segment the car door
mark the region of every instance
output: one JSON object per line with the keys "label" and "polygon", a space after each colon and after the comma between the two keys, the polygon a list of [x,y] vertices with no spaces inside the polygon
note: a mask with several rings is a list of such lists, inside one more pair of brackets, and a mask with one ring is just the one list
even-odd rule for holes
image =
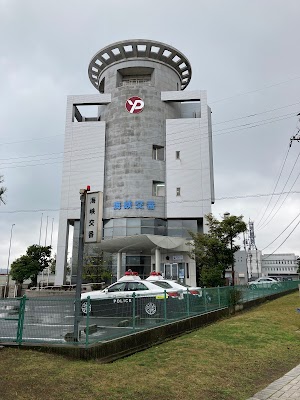
{"label": "car door", "polygon": [[122,310],[119,310],[124,302],[124,298],[126,294],[127,282],[117,282],[103,291],[101,297],[98,299],[92,300],[92,307],[93,313],[99,316],[112,317],[117,317],[121,313],[122,315]]}
{"label": "car door", "polygon": [[163,306],[163,295],[160,295],[161,292],[160,289],[155,287],[150,289],[150,288],[146,286],[143,282],[129,282],[127,287],[128,293],[132,300],[133,293],[135,293],[135,310],[135,315],[141,317],[142,319],[156,317],[160,312]]}

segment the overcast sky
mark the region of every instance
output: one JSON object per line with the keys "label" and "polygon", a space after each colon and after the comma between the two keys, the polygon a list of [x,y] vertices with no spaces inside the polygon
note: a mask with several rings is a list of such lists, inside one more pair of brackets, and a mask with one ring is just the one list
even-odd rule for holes
{"label": "overcast sky", "polygon": [[[300,2],[296,0],[186,0],[182,2],[169,1],[111,0],[107,2],[96,0],[35,1],[31,0],[0,0],[0,125],[0,174],[4,175],[7,190],[6,205],[0,205],[0,268],[7,268],[11,228],[14,223],[10,262],[25,253],[28,246],[37,243],[50,245],[51,240],[56,253],[66,106],[67,95],[97,93],[88,78],[87,70],[90,59],[99,49],[119,40],[142,38],[164,42],[175,47],[188,58],[192,66],[192,79],[187,90],[207,89],[209,103],[212,109],[213,128],[214,164],[216,203],[211,210],[218,219],[226,212],[244,216],[245,221],[254,220],[257,247],[265,253],[274,251],[283,242],[277,252],[292,252],[299,254],[299,228],[295,227],[300,218],[300,179],[296,180],[299,173],[300,143],[294,141],[288,152],[290,139],[300,125],[297,115],[300,111],[300,75],[299,28]],[[292,191],[289,195],[272,196],[277,181],[276,193]],[[285,159],[285,165],[278,180]],[[41,219],[43,223],[40,235]]]}

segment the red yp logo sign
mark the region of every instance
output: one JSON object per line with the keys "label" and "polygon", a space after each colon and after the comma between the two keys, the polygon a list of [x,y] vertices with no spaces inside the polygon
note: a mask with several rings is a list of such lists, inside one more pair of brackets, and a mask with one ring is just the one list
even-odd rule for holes
{"label": "red yp logo sign", "polygon": [[136,96],[134,96],[126,100],[126,102],[125,107],[128,112],[133,114],[134,113],[139,113],[143,110],[144,106],[144,101],[140,98]]}

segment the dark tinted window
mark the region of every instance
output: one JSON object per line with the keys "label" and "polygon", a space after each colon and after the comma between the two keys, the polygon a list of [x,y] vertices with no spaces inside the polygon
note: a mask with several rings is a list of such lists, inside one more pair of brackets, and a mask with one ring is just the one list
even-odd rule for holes
{"label": "dark tinted window", "polygon": [[108,292],[114,292],[123,291],[125,290],[126,282],[120,282],[122,283],[117,283],[109,288],[108,287]]}
{"label": "dark tinted window", "polygon": [[135,291],[144,290],[148,290],[148,289],[143,283],[139,282],[129,282],[127,288],[128,291]]}
{"label": "dark tinted window", "polygon": [[172,287],[169,283],[160,281],[154,281],[151,283],[153,283],[158,286],[162,288],[167,289],[172,288]]}

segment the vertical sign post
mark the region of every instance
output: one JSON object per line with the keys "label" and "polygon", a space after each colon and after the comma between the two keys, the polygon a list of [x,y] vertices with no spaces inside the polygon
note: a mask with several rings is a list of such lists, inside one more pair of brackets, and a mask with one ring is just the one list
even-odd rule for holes
{"label": "vertical sign post", "polygon": [[83,264],[84,242],[84,232],[85,218],[86,196],[87,190],[91,190],[88,185],[87,189],[80,189],[81,212],[80,215],[79,239],[78,254],[78,259],[77,278],[76,282],[75,305],[74,329],[74,342],[78,342],[80,338],[79,329],[81,305],[81,294],[82,276]]}

